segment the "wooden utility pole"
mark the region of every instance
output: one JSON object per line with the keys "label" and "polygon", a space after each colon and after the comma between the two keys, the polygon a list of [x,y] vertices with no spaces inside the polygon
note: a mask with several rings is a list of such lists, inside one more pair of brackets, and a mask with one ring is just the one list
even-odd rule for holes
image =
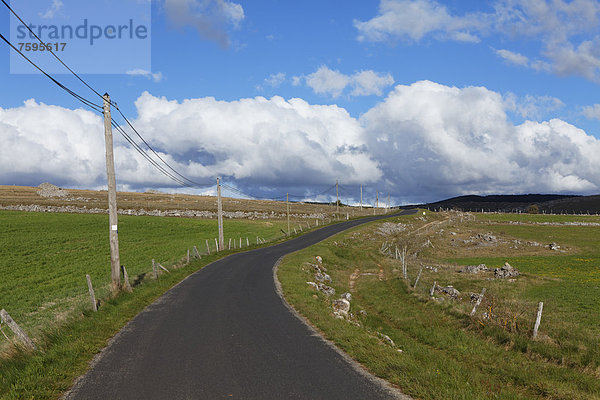
{"label": "wooden utility pole", "polygon": [[338,180],[336,180],[336,214],[340,213],[339,212],[339,197],[338,184]]}
{"label": "wooden utility pole", "polygon": [[378,189],[376,192],[376,202],[374,210],[374,216],[376,213],[376,211],[378,207]]}
{"label": "wooden utility pole", "polygon": [[289,203],[289,193],[286,193],[286,200],[287,218],[287,234],[289,237],[290,233],[290,218],[289,214],[290,210]]}
{"label": "wooden utility pole", "polygon": [[221,179],[217,178],[217,192],[218,214],[218,233],[219,239],[218,237],[219,249],[217,250],[221,251],[224,250],[224,245],[223,222],[223,212],[222,208],[221,191],[220,180]]}
{"label": "wooden utility pole", "polygon": [[113,292],[117,292],[121,287],[120,280],[120,262],[118,236],[117,206],[116,197],[116,184],[114,164],[112,128],[112,123],[110,109],[110,96],[106,92],[103,97],[104,103],[104,122],[105,132],[106,162],[108,189],[109,223],[109,233],[111,260],[111,287]]}
{"label": "wooden utility pole", "polygon": [[387,204],[387,208],[389,213],[389,211],[390,207],[391,209],[390,202],[390,194],[388,192]]}
{"label": "wooden utility pole", "polygon": [[363,196],[362,183],[360,186],[360,210],[362,210],[363,202]]}

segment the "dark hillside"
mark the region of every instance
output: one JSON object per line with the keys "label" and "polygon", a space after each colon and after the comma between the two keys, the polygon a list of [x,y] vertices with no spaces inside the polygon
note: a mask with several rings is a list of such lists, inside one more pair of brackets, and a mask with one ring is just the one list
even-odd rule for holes
{"label": "dark hillside", "polygon": [[450,199],[422,205],[424,207],[432,210],[443,209],[453,209],[465,211],[478,211],[527,212],[528,207],[535,204],[539,207],[540,213],[567,213],[571,214],[600,213],[600,195],[587,196],[567,195],[541,194],[527,194],[525,195],[492,195],[486,196],[470,195],[455,197]]}

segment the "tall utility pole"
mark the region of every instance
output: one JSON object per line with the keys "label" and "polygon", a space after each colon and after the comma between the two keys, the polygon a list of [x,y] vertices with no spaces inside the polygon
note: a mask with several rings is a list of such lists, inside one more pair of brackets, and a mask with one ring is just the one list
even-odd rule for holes
{"label": "tall utility pole", "polygon": [[225,250],[224,244],[223,223],[223,212],[222,208],[221,191],[220,180],[221,179],[217,178],[217,194],[218,216],[218,231],[219,251]]}
{"label": "tall utility pole", "polygon": [[106,92],[103,97],[103,103],[105,136],[106,158],[107,179],[108,187],[109,223],[109,234],[111,261],[111,287],[113,292],[117,292],[121,287],[120,280],[120,261],[118,237],[117,205],[116,198],[116,184],[114,164],[112,128],[112,123],[110,109],[110,96]]}
{"label": "tall utility pole", "polygon": [[338,180],[336,180],[336,214],[339,213],[339,197],[338,184]]}
{"label": "tall utility pole", "polygon": [[387,210],[388,213],[391,207],[390,200],[390,195],[388,192],[387,204],[387,208],[388,212]]}
{"label": "tall utility pole", "polygon": [[287,218],[287,231],[288,237],[290,234],[290,218],[289,214],[290,210],[289,203],[289,193],[286,193],[286,200]]}
{"label": "tall utility pole", "polygon": [[374,211],[374,215],[375,214],[378,207],[378,189],[376,192],[376,203]]}
{"label": "tall utility pole", "polygon": [[360,186],[360,210],[362,210],[363,200],[363,196],[362,183]]}

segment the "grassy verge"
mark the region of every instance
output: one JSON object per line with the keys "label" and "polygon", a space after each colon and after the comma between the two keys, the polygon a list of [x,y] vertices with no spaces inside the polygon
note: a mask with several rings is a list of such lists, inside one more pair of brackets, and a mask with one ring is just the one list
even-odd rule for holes
{"label": "grassy verge", "polygon": [[113,336],[132,318],[167,290],[191,273],[218,257],[214,255],[196,261],[185,267],[160,276],[159,281],[148,280],[136,287],[133,293],[123,293],[116,298],[105,301],[96,314],[83,307],[71,313],[61,325],[43,329],[37,337],[38,352],[32,353],[21,351],[18,347],[14,348],[10,357],[0,359],[0,399],[54,399],[70,388],[75,378],[86,371],[90,361],[106,344],[109,338]]}
{"label": "grassy verge", "polygon": [[[512,399],[539,398],[562,399],[600,399],[599,339],[600,323],[597,307],[600,301],[597,278],[600,259],[598,227],[580,226],[540,226],[527,223],[548,221],[545,216],[517,216],[525,225],[511,224],[512,216],[500,216],[490,223],[488,214],[478,219],[452,217],[447,214],[428,214],[425,221],[421,216],[402,217],[393,221],[405,224],[405,231],[381,235],[379,222],[347,232],[285,258],[278,273],[286,299],[330,339],[375,374],[397,385],[407,394],[424,399]],[[522,272],[514,281],[493,279],[493,271],[478,275],[458,272],[462,266],[485,263],[490,267],[500,267],[507,261]],[[317,254],[322,258],[337,294],[329,297],[307,285],[306,281],[314,281],[314,265]],[[384,242],[408,248],[408,282],[402,278],[401,262],[380,249]],[[352,293],[350,320],[332,318],[332,302],[345,292]],[[435,281],[442,286],[452,285],[463,293],[457,301],[436,292],[432,299],[428,292]],[[530,339],[538,300],[545,302],[539,341]],[[485,286],[488,292],[475,318],[468,315],[473,306],[469,300],[470,292],[478,293]],[[494,234],[498,241],[470,243],[470,238],[482,233]],[[542,244],[559,242],[565,253],[526,243],[534,240]],[[417,289],[412,287],[419,270],[423,270]],[[395,346],[383,339],[383,334],[392,339]],[[573,221],[560,216],[562,222]]]}

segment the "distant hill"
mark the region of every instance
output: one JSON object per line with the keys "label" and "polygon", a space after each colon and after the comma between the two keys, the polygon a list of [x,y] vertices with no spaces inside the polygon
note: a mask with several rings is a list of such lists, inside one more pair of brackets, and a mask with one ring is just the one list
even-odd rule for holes
{"label": "distant hill", "polygon": [[574,213],[578,214],[583,213],[600,213],[600,195],[587,196],[569,195],[539,194],[528,194],[524,195],[491,195],[487,196],[469,195],[456,197],[441,201],[420,205],[422,207],[434,210],[441,208],[446,209],[453,209],[465,211],[483,211],[522,212],[526,212],[529,206],[535,204],[539,207],[540,213]]}

